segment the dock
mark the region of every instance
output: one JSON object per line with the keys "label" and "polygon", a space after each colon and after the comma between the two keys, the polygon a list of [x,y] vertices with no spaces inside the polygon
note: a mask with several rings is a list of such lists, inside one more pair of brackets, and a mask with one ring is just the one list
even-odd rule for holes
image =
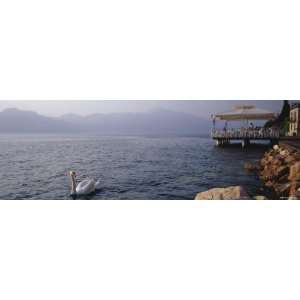
{"label": "dock", "polygon": [[226,131],[222,130],[212,130],[211,135],[212,139],[216,140],[216,146],[225,146],[229,144],[234,141],[240,141],[243,147],[250,145],[252,140],[254,142],[257,141],[268,141],[271,145],[280,144],[284,144],[292,146],[300,149],[300,136],[287,136],[283,134],[278,130],[271,129],[249,130],[231,129]]}
{"label": "dock", "polygon": [[216,140],[216,146],[222,146],[229,145],[233,141],[241,141],[242,147],[246,147],[253,141],[268,141],[272,144],[277,144],[281,138],[280,132],[277,130],[265,130],[261,128],[259,130],[253,129],[242,130],[240,129],[218,130],[212,130],[211,135],[212,139]]}
{"label": "dock", "polygon": [[[251,141],[268,141],[272,144],[277,144],[282,134],[279,129],[259,126],[261,127],[256,126],[252,123],[249,124],[249,121],[265,121],[274,120],[277,116],[277,114],[266,110],[257,108],[252,105],[239,105],[235,106],[233,111],[226,112],[217,114],[212,116],[213,122],[213,128],[211,133],[211,137],[215,140],[217,146],[224,146],[229,144],[233,141],[241,141],[242,146],[245,147],[251,143]],[[242,122],[243,126],[238,129],[236,125],[232,128],[228,127],[228,122]],[[225,121],[225,125],[222,130],[216,128],[216,120]]]}

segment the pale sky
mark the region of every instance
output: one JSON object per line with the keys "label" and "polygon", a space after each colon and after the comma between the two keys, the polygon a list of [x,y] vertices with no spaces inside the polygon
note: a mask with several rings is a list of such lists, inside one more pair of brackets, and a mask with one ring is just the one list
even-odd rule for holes
{"label": "pale sky", "polygon": [[283,101],[257,101],[212,101],[214,100],[206,101],[168,100],[160,101],[144,101],[146,100],[132,101],[125,100],[119,101],[110,100],[104,101],[83,101],[0,101],[0,111],[1,111],[7,108],[16,108],[24,110],[31,110],[47,116],[59,116],[70,113],[74,114],[85,115],[96,113],[111,113],[134,112],[146,112],[159,109],[163,109],[194,114],[203,117],[210,117],[211,113],[223,112],[232,109],[235,105],[248,104],[256,105],[256,107],[270,110],[274,112],[280,112]]}

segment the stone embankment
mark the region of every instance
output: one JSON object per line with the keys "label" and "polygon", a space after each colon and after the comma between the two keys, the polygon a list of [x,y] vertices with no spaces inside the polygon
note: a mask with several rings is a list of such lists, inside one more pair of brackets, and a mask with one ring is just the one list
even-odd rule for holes
{"label": "stone embankment", "polygon": [[261,160],[257,170],[259,178],[264,184],[267,188],[274,192],[274,193],[278,199],[300,199],[300,149],[284,144],[282,145],[275,145],[272,150],[266,152]]}

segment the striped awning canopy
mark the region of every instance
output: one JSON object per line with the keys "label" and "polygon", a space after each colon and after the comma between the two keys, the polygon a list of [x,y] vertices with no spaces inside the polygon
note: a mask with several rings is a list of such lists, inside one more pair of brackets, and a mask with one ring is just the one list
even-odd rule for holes
{"label": "striped awning canopy", "polygon": [[229,121],[234,121],[253,120],[270,120],[276,118],[277,115],[278,114],[267,110],[256,108],[255,106],[251,105],[242,105],[240,106],[236,106],[233,111],[221,113],[219,114],[213,115],[213,118],[220,120]]}

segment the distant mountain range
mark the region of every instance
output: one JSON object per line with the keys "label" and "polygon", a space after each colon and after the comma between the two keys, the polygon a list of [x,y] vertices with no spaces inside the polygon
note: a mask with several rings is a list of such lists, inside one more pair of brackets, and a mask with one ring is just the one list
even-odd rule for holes
{"label": "distant mountain range", "polygon": [[0,133],[92,133],[102,135],[207,135],[211,126],[211,121],[190,114],[165,110],[160,110],[144,113],[123,113],[101,114],[94,114],[86,116],[71,114],[64,115],[58,118],[43,116],[35,112],[29,111],[25,111],[13,108],[10,108],[0,112]]}

